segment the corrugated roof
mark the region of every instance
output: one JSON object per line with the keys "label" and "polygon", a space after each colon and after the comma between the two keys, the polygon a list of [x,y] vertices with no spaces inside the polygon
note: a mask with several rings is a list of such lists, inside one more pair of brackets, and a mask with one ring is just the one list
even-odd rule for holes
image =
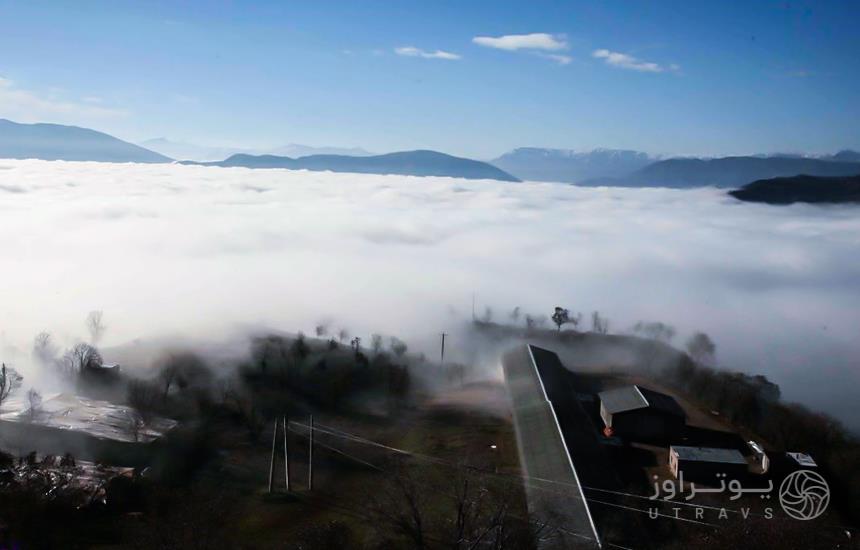
{"label": "corrugated roof", "polygon": [[680,460],[721,463],[738,464],[747,464],[743,455],[735,449],[677,446],[670,446],[670,452],[675,452]]}
{"label": "corrugated roof", "polygon": [[649,403],[636,386],[627,386],[598,393],[599,397],[605,409],[612,414],[649,407]]}
{"label": "corrugated roof", "polygon": [[83,432],[100,439],[130,442],[149,442],[158,438],[175,427],[177,422],[171,419],[154,417],[135,434],[130,427],[133,409],[127,406],[115,404],[110,402],[93,400],[66,393],[59,393],[45,396],[36,414],[31,416],[25,404],[21,401],[19,409],[0,413],[0,420],[9,422],[28,423],[56,429]]}
{"label": "corrugated roof", "polygon": [[810,467],[817,467],[817,465],[813,458],[809,455],[804,453],[796,452],[787,452],[786,455],[793,459],[795,462],[801,466]]}
{"label": "corrugated roof", "polygon": [[672,397],[640,386],[633,385],[600,392],[599,397],[604,407],[610,414],[614,414],[649,407],[670,414],[681,417],[685,417],[684,411]]}

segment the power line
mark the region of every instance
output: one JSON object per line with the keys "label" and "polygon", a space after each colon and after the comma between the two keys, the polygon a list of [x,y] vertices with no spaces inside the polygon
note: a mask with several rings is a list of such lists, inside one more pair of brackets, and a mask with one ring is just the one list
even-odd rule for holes
{"label": "power line", "polygon": [[[355,456],[315,440],[315,444],[333,451],[372,468],[381,472],[390,474],[390,472],[380,467],[365,461]],[[546,526],[576,537],[591,541],[596,541],[593,537],[574,532],[564,528],[547,523],[545,523]],[[631,550],[624,547],[608,543],[612,546],[626,550]],[[289,430],[304,437],[309,437],[301,433],[296,430]],[[528,523],[537,523],[528,519],[524,519]],[[438,488],[430,487],[436,492],[440,492]],[[323,432],[319,430],[323,433],[327,433],[331,435],[336,435],[329,432]],[[314,430],[317,431],[318,429],[315,425]]]}
{"label": "power line", "polygon": [[[421,459],[426,459],[431,462],[456,468],[482,472],[487,474],[504,475],[478,469],[478,468],[456,464],[446,460],[389,446],[327,426],[317,423],[313,429],[333,436],[381,448]],[[588,501],[646,514],[651,514],[651,511],[607,502],[585,497]],[[508,474],[512,477],[516,477],[526,481],[539,481],[574,488],[573,484],[514,474]],[[710,523],[658,513],[655,514],[660,517],[713,527],[718,527]],[[574,498],[568,494],[529,484],[528,486],[540,490],[545,490],[564,497]],[[643,498],[649,498],[622,492],[612,491],[612,493]],[[688,505],[688,503],[677,503]]]}
{"label": "power line", "polygon": [[[574,488],[577,486],[568,482],[554,480],[511,473],[491,472],[472,466],[457,464],[440,458],[393,447],[380,443],[328,426],[317,424],[317,426],[324,427],[330,435],[339,436],[356,442],[374,446],[394,452],[411,456],[432,462],[456,468],[464,468],[481,471],[488,474],[514,477],[529,481],[535,481]],[[761,514],[746,513],[742,511],[729,508],[718,507],[677,501],[655,500],[648,496],[582,485],[582,489],[641,499],[645,499],[662,504],[676,504],[684,506],[730,512],[743,515],[753,515],[759,517],[767,517]],[[550,490],[544,487],[530,485],[530,487],[541,490]]]}

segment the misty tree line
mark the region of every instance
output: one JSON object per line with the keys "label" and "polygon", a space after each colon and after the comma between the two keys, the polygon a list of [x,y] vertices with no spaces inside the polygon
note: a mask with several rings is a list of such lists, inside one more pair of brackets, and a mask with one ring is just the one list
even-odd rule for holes
{"label": "misty tree line", "polygon": [[213,407],[227,414],[246,430],[250,439],[256,442],[268,420],[283,415],[305,414],[315,409],[349,412],[367,402],[379,402],[391,413],[406,405],[413,385],[406,343],[395,337],[386,339],[378,334],[372,335],[370,349],[361,346],[361,337],[351,336],[343,329],[334,337],[325,340],[326,331],[318,327],[315,331],[322,339],[308,339],[301,332],[295,336],[270,335],[256,337],[251,340],[249,358],[218,373],[199,356],[189,352],[168,354],[160,363],[152,380],[129,380],[126,401],[138,411],[144,424],[156,414],[178,419],[198,417],[201,413],[211,415]]}
{"label": "misty tree line", "polygon": [[[84,325],[90,337],[62,351],[49,332],[41,332],[34,338],[32,352],[33,362],[47,371],[59,382],[70,385],[83,395],[122,400],[131,407],[127,429],[135,438],[156,415],[187,420],[214,406],[225,407],[255,438],[269,416],[284,413],[285,402],[302,401],[304,407],[322,407],[334,410],[345,410],[355,405],[354,401],[365,394],[382,399],[389,410],[394,411],[406,403],[413,385],[409,362],[424,362],[423,356],[408,357],[408,346],[401,338],[371,334],[368,347],[363,346],[361,337],[352,335],[342,327],[330,336],[327,324],[318,324],[314,330],[319,340],[310,342],[300,333],[295,337],[268,336],[253,339],[250,360],[216,375],[212,366],[196,354],[184,352],[168,353],[157,361],[154,377],[142,379],[101,370],[104,360],[97,346],[107,329],[102,311],[92,311],[86,317]],[[21,386],[23,378],[12,368],[4,364],[0,370],[0,404]],[[26,397],[30,418],[35,417],[41,404],[41,395],[32,387]]]}
{"label": "misty tree line", "polygon": [[[46,331],[41,332],[35,336],[31,354],[34,363],[38,366],[49,369],[65,382],[77,383],[80,377],[89,370],[102,366],[103,358],[95,346],[101,339],[106,329],[102,311],[92,311],[85,317],[85,327],[90,336],[89,342],[78,342],[61,354],[50,333]],[[0,406],[15,391],[23,385],[23,377],[13,368],[3,363],[0,369]],[[26,393],[25,400],[27,407],[25,413],[32,421],[38,415],[42,401],[41,394],[32,386]]]}
{"label": "misty tree line", "polygon": [[[515,326],[522,326],[529,330],[538,330],[543,328],[550,322],[554,323],[559,333],[564,325],[571,325],[574,331],[587,327],[583,321],[583,314],[578,312],[573,313],[568,309],[557,305],[550,315],[536,315],[529,313],[524,313],[520,306],[516,306],[507,315],[508,320]],[[609,320],[597,311],[593,311],[590,316],[590,332],[601,334],[609,334]],[[488,305],[481,316],[474,318],[476,322],[487,324],[493,323],[494,311]]]}

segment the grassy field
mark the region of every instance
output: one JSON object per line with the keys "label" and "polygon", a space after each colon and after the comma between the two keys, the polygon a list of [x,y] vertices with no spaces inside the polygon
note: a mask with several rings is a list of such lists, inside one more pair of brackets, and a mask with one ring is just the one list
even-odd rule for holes
{"label": "grassy field", "polygon": [[[517,453],[511,422],[500,405],[506,398],[503,385],[488,382],[451,390],[442,401],[427,399],[389,418],[353,415],[347,416],[322,415],[315,418],[314,489],[308,491],[308,444],[305,418],[292,420],[289,436],[291,493],[285,492],[283,455],[276,457],[274,494],[268,494],[267,485],[273,424],[269,424],[258,442],[251,442],[242,430],[226,424],[217,434],[217,455],[196,478],[189,499],[204,498],[223,507],[211,516],[199,515],[188,525],[200,530],[217,530],[229,525],[229,532],[224,534],[236,548],[316,548],[339,542],[371,548],[390,543],[381,536],[376,507],[395,476],[406,473],[418,485],[427,517],[442,517],[451,510],[452,483],[466,472],[484,485],[503,486],[512,497],[510,513],[526,517],[525,498],[519,483],[513,483],[505,473],[519,473]],[[384,445],[433,458],[416,457],[326,433],[333,428]],[[161,525],[159,529],[184,529],[183,525]],[[280,453],[284,443],[279,432],[277,444]]]}

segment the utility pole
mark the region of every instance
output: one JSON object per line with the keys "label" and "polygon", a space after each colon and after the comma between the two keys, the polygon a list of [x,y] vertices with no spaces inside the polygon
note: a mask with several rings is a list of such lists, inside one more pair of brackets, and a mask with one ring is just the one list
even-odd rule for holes
{"label": "utility pole", "polygon": [[310,415],[309,424],[309,456],[308,479],[308,491],[312,490],[313,486],[313,444],[314,434],[313,421],[313,417],[314,416]]}
{"label": "utility pole", "polygon": [[289,464],[288,443],[287,439],[288,425],[288,417],[284,415],[283,419],[284,433],[284,444],[285,466],[285,487],[287,492],[291,491],[290,490],[290,481]]}
{"label": "utility pole", "polygon": [[271,453],[269,474],[268,483],[268,492],[271,493],[273,489],[274,466],[275,456],[275,450],[276,440],[279,423],[279,419],[276,418],[274,424],[272,446]]}
{"label": "utility pole", "polygon": [[441,332],[441,342],[440,361],[440,365],[444,365],[445,340],[446,335],[447,334],[443,332],[442,334]]}
{"label": "utility pole", "polygon": [[473,291],[472,296],[472,318],[473,324],[476,320],[475,307],[475,294]]}

